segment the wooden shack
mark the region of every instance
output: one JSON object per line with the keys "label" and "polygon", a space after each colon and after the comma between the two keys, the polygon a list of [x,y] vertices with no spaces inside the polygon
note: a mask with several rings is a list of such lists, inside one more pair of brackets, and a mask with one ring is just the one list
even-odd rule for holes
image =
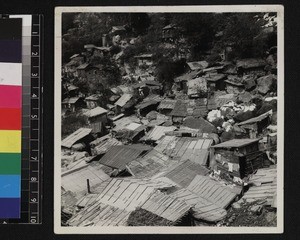
{"label": "wooden shack", "polygon": [[267,127],[270,123],[270,118],[272,115],[272,110],[269,111],[261,115],[254,118],[249,119],[245,121],[238,123],[237,125],[246,131],[249,138],[257,138],[259,134],[261,134]]}
{"label": "wooden shack", "polygon": [[124,94],[114,103],[115,107],[116,113],[117,114],[123,113],[130,112],[131,108],[133,111],[135,101],[132,94],[126,94],[128,93]]}
{"label": "wooden shack", "polygon": [[100,98],[99,95],[95,94],[92,95],[85,98],[85,100],[86,104],[89,109],[91,109],[95,108],[99,106],[99,102]]}
{"label": "wooden shack", "polygon": [[207,87],[211,93],[217,90],[224,90],[225,88],[225,84],[224,80],[226,79],[226,75],[225,74],[215,73],[209,73],[204,76],[205,80],[206,78],[207,83]]}
{"label": "wooden shack", "polygon": [[212,146],[212,149],[214,149],[214,158],[217,170],[219,170],[223,173],[227,173],[233,177],[238,177],[242,178],[252,173],[263,166],[263,152],[259,151],[259,143],[258,145],[260,139],[250,139],[234,139]]}
{"label": "wooden shack", "polygon": [[64,110],[68,110],[72,112],[76,112],[76,110],[78,110],[80,108],[85,106],[83,99],[80,97],[73,97],[69,98],[65,98],[62,102],[62,109]]}

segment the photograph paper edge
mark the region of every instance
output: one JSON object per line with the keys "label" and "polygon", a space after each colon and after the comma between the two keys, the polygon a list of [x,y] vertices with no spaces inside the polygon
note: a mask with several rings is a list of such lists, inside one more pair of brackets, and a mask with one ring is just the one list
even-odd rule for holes
{"label": "photograph paper edge", "polygon": [[[274,233],[279,234],[284,232],[284,136],[284,6],[278,4],[274,5],[225,5],[179,6],[135,6],[125,7],[121,6],[97,7],[55,7],[55,76],[54,83],[55,89],[54,120],[54,144],[54,174],[54,233],[57,234],[171,234],[229,234],[237,234],[241,233],[248,234],[269,234]],[[61,158],[61,82],[61,45],[62,13],[67,12],[137,12],[175,12],[180,12],[273,12],[277,12],[277,30],[278,34],[277,36],[278,42],[277,46],[278,52],[278,79],[283,81],[277,81],[278,107],[278,117],[277,121],[278,133],[277,151],[278,157],[277,170],[277,227],[65,227],[61,226]]]}

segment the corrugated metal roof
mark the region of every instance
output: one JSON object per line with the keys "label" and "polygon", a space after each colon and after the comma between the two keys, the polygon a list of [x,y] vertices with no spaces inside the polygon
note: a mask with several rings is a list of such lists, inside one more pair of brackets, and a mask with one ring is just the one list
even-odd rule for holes
{"label": "corrugated metal roof", "polygon": [[92,129],[88,128],[81,128],[79,129],[64,139],[61,144],[63,147],[70,148],[77,142],[91,133]]}
{"label": "corrugated metal roof", "polygon": [[76,171],[70,171],[66,174],[62,174],[61,180],[62,182],[62,186],[66,191],[70,191],[76,193],[77,196],[83,195],[88,192],[87,191],[87,179],[89,179],[90,186],[92,191],[98,185],[102,183],[110,178],[101,168],[99,165],[98,167],[94,166],[87,165],[83,167],[75,170]]}
{"label": "corrugated metal roof", "polygon": [[269,111],[261,115],[254,118],[249,119],[245,121],[241,122],[237,124],[238,126],[248,124],[250,124],[262,121],[263,120],[266,118],[271,116],[273,112],[272,110]]}
{"label": "corrugated metal roof", "polygon": [[210,171],[208,169],[196,163],[189,160],[185,160],[184,162],[181,162],[175,165],[175,167],[173,166],[168,170],[167,171],[162,173],[163,174],[158,174],[157,179],[161,177],[165,177],[169,179],[177,184],[181,187],[186,187],[191,183],[195,176],[199,175],[199,174],[203,175],[207,175]]}
{"label": "corrugated metal roof", "polygon": [[149,178],[153,176],[161,171],[165,168],[172,165],[175,161],[170,160],[169,157],[155,150],[152,150],[142,157],[134,160],[127,165],[127,168],[131,174],[138,178]]}
{"label": "corrugated metal roof", "polygon": [[144,203],[152,194],[155,190],[169,188],[173,186],[173,185],[159,181],[129,178],[114,178],[110,180],[110,181],[99,195],[96,200],[97,201],[129,211],[133,211],[137,207]]}
{"label": "corrugated metal roof", "polygon": [[209,65],[210,64],[206,61],[198,61],[196,62],[187,62],[187,64],[191,70],[199,70],[207,68]]}
{"label": "corrugated metal roof", "polygon": [[120,146],[112,146],[108,151],[99,161],[101,163],[107,166],[118,169],[122,170],[126,168],[126,164],[127,164],[135,159],[142,154],[145,150],[146,149],[140,148],[135,148],[131,147],[128,145],[122,145]]}
{"label": "corrugated metal roof", "polygon": [[214,148],[236,148],[246,146],[253,143],[257,142],[261,139],[233,139],[228,141],[212,146]]}
{"label": "corrugated metal roof", "polygon": [[173,222],[177,222],[179,220],[188,213],[191,208],[191,206],[189,205],[184,201],[179,200],[169,195],[167,195],[158,191],[151,195],[151,196],[141,207],[141,208],[146,210],[163,218]]}
{"label": "corrugated metal roof", "polygon": [[176,127],[172,126],[168,127],[162,126],[155,126],[152,130],[151,129],[143,139],[144,140],[148,140],[155,141],[159,140],[163,135],[164,137],[165,132],[172,131],[176,129]]}
{"label": "corrugated metal roof", "polygon": [[[252,176],[249,180],[250,185],[248,190],[241,199],[252,200],[260,200],[264,199],[268,201],[266,204],[271,205],[273,204],[274,198],[276,198],[277,190],[277,172],[276,168],[274,169],[270,168],[272,169],[258,169],[256,174]],[[255,186],[251,184],[256,183]]]}
{"label": "corrugated metal roof", "polygon": [[129,101],[130,101],[133,96],[132,94],[128,94],[126,93],[124,94],[119,98],[117,102],[116,102],[113,104],[121,107],[125,106],[125,104]]}
{"label": "corrugated metal roof", "polygon": [[206,199],[220,207],[225,209],[235,198],[238,195],[229,189],[231,188],[224,186],[220,183],[206,176],[197,175],[189,185],[187,189],[191,191],[205,199]]}
{"label": "corrugated metal roof", "polygon": [[91,142],[91,146],[94,147],[94,150],[97,154],[98,155],[106,153],[112,146],[121,145],[123,143],[114,138],[110,137],[109,137],[102,140],[98,140],[96,139],[95,141]]}
{"label": "corrugated metal roof", "polygon": [[101,193],[91,197],[86,200],[84,199],[78,202],[78,205],[85,207],[73,216],[68,222],[70,226],[126,226],[129,214],[137,208],[144,204],[155,191],[159,189],[171,188],[173,185],[164,182],[127,178],[114,178],[107,182],[104,182],[105,186],[101,191]]}
{"label": "corrugated metal roof", "polygon": [[85,111],[85,115],[89,117],[95,117],[100,115],[105,114],[108,112],[107,110],[103,108],[98,106],[98,107],[92,109],[87,111],[86,113]]}
{"label": "corrugated metal roof", "polygon": [[[87,205],[84,209],[79,212],[75,213],[75,215],[67,222],[71,226],[83,227],[90,226],[125,226],[128,218],[130,214],[130,212],[123,209],[119,209],[119,208],[98,202],[89,200]],[[88,194],[86,198],[89,196]]]}
{"label": "corrugated metal roof", "polygon": [[177,101],[178,100],[169,99],[165,99],[161,101],[158,107],[158,109],[171,109],[173,110]]}
{"label": "corrugated metal roof", "polygon": [[179,190],[170,194],[173,198],[184,201],[192,207],[193,212],[193,216],[197,219],[199,219],[211,222],[216,222],[225,218],[227,214],[226,210],[220,207],[208,200],[200,196],[185,188],[183,188]]}
{"label": "corrugated metal roof", "polygon": [[156,150],[160,151],[168,156],[172,157],[174,159],[186,160],[189,159],[194,162],[201,165],[206,165],[209,154],[209,149],[213,143],[213,139],[206,139],[190,137],[185,137],[165,136],[159,143],[155,148]]}
{"label": "corrugated metal roof", "polygon": [[86,200],[84,199],[78,202],[78,205],[84,206],[83,210],[75,214],[68,222],[72,226],[126,226],[128,217],[131,212],[145,203],[157,190],[169,188],[173,186],[172,184],[151,180],[147,180],[128,178],[113,178],[108,182],[104,182],[105,186],[101,191],[101,193],[94,196],[90,197]]}
{"label": "corrugated metal roof", "polygon": [[133,116],[125,117],[123,117],[115,121],[114,120],[115,128],[114,126],[113,131],[117,132],[118,131],[125,129],[126,127],[127,126],[132,123],[140,123],[140,119],[138,118],[134,115]]}
{"label": "corrugated metal roof", "polygon": [[77,102],[80,98],[81,97],[74,97],[70,98],[66,98],[61,102],[64,104],[73,104]]}

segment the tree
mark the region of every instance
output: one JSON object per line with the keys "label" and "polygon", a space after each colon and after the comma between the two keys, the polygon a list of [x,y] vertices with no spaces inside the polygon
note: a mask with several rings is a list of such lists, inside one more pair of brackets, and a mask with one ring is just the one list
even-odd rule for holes
{"label": "tree", "polygon": [[148,28],[150,25],[151,20],[150,19],[147,13],[132,13],[131,12],[130,17],[131,26],[136,34],[139,35],[147,33]]}

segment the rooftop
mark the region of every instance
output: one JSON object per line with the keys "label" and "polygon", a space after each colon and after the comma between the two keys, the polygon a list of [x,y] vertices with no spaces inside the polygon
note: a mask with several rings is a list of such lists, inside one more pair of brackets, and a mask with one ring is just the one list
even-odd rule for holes
{"label": "rooftop", "polygon": [[182,187],[186,187],[191,183],[195,176],[199,175],[206,175],[210,172],[209,171],[208,169],[188,159],[184,161],[179,163],[174,166],[172,166],[170,170],[163,172],[161,173],[163,174],[158,174],[158,178],[156,179],[160,179],[160,177],[165,177],[176,183],[178,186]]}
{"label": "rooftop", "polygon": [[192,71],[197,70],[199,70],[207,68],[209,65],[210,64],[206,61],[198,61],[194,62],[187,62],[187,64]]}
{"label": "rooftop", "polygon": [[228,141],[212,146],[214,148],[234,148],[243,147],[259,141],[261,139],[233,139]]}
{"label": "rooftop", "polygon": [[250,124],[262,121],[263,120],[272,115],[272,110],[269,111],[261,115],[254,118],[249,119],[245,121],[241,122],[237,124],[239,126],[247,124]]}
{"label": "rooftop", "polygon": [[171,109],[173,110],[177,101],[178,100],[170,99],[165,99],[161,101],[158,107],[158,109]]}
{"label": "rooftop", "polygon": [[127,93],[124,94],[119,98],[117,102],[113,103],[116,105],[121,107],[125,106],[126,103],[130,101],[133,96],[132,94],[125,94]]}
{"label": "rooftop", "polygon": [[190,160],[198,164],[202,165],[206,165],[209,154],[209,149],[213,143],[213,139],[205,139],[193,137],[184,137],[166,136],[160,140],[158,144],[155,148],[156,150],[161,152],[168,156],[172,157],[173,159],[184,160]]}
{"label": "rooftop", "polygon": [[104,114],[106,114],[108,111],[107,110],[103,108],[98,106],[98,107],[92,109],[87,111],[85,114],[85,115],[89,117],[89,118],[98,116]]}
{"label": "rooftop", "polygon": [[81,128],[79,129],[61,141],[63,142],[60,144],[64,147],[70,148],[77,142],[91,133],[92,129],[88,128]]}
{"label": "rooftop", "polygon": [[112,146],[107,152],[99,161],[100,163],[113,168],[122,170],[126,168],[126,164],[127,164],[135,159],[145,152],[145,149],[139,146],[138,145],[135,149],[134,144],[132,145],[128,145]]}
{"label": "rooftop", "polygon": [[74,97],[70,98],[65,98],[62,102],[62,104],[73,104],[77,102],[80,98],[81,97]]}

